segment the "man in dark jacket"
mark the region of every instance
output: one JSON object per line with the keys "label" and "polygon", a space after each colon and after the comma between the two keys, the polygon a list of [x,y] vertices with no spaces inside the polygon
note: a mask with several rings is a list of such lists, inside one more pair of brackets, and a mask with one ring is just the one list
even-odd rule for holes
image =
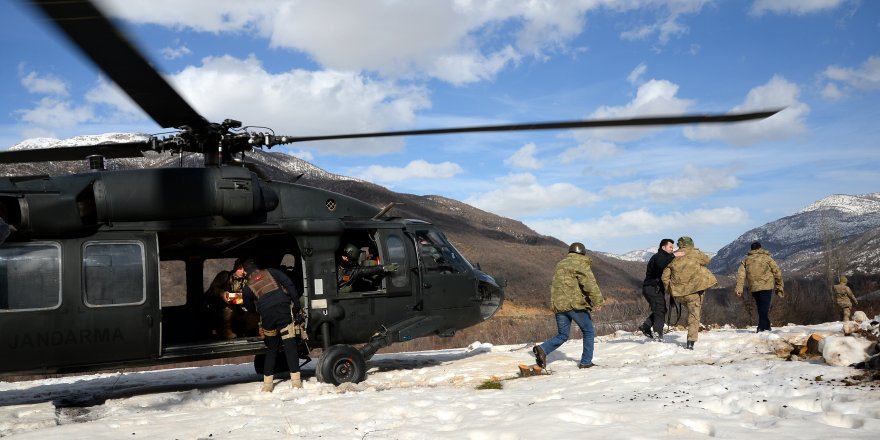
{"label": "man in dark jacket", "polygon": [[248,276],[248,282],[243,288],[243,298],[245,307],[250,311],[256,311],[260,316],[262,329],[267,350],[264,366],[264,378],[262,391],[271,392],[274,388],[274,370],[278,350],[283,345],[288,365],[291,372],[291,388],[302,388],[302,383],[299,368],[297,321],[301,315],[300,296],[293,283],[282,271],[273,268],[263,269],[258,268],[253,260],[246,260],[243,264]]}
{"label": "man in dark jacket", "polygon": [[649,305],[651,312],[639,328],[647,337],[658,341],[662,341],[664,322],[666,312],[665,291],[660,279],[663,271],[676,255],[673,252],[673,239],[666,238],[661,241],[657,252],[652,256],[647,265],[645,278],[643,284],[643,294]]}

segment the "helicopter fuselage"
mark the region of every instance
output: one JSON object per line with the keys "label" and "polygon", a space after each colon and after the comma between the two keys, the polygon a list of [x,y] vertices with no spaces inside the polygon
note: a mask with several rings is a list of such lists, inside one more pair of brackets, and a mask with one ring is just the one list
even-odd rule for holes
{"label": "helicopter fuselage", "polygon": [[[283,268],[302,294],[301,302],[307,313],[306,329],[312,345],[325,349],[335,345],[367,344],[361,350],[366,359],[387,344],[433,335],[447,336],[489,318],[501,306],[504,292],[496,281],[470,264],[436,227],[425,221],[374,216],[377,207],[337,193],[299,184],[262,181],[244,167],[220,167],[100,171],[53,177],[39,176],[0,178],[0,200],[15,231],[0,249],[0,374],[69,372],[249,355],[266,350],[256,333],[225,339],[212,332],[212,318],[206,302],[206,286],[219,269],[229,270],[232,258],[254,258],[261,266]],[[399,269],[353,290],[338,289],[339,249],[349,243],[364,250],[364,265],[397,264]]]}

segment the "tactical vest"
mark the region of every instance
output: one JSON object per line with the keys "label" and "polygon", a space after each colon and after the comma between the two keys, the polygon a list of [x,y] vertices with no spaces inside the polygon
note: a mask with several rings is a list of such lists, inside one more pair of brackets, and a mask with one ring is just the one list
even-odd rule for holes
{"label": "tactical vest", "polygon": [[272,275],[266,270],[257,270],[248,276],[248,285],[251,289],[256,297],[258,299],[267,294],[276,290],[281,290],[281,288]]}

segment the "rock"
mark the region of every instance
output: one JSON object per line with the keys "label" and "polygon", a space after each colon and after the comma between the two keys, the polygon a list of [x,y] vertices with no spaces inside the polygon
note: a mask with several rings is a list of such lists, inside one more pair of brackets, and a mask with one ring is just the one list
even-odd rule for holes
{"label": "rock", "polygon": [[858,332],[860,328],[859,324],[853,321],[848,321],[843,323],[843,333],[848,336]]}
{"label": "rock", "polygon": [[849,336],[830,336],[821,340],[818,347],[826,363],[833,366],[847,366],[865,361],[868,356],[866,351],[872,346],[872,342],[862,339]]}

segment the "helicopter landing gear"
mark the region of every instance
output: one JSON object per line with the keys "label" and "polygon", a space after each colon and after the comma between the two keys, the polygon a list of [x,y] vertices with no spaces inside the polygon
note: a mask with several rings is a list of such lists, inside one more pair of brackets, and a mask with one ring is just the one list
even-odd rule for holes
{"label": "helicopter landing gear", "polygon": [[353,347],[348,345],[333,345],[323,352],[320,357],[315,368],[317,380],[321,382],[337,385],[348,382],[355,383],[359,383],[365,379],[367,370],[364,358],[361,352]]}

